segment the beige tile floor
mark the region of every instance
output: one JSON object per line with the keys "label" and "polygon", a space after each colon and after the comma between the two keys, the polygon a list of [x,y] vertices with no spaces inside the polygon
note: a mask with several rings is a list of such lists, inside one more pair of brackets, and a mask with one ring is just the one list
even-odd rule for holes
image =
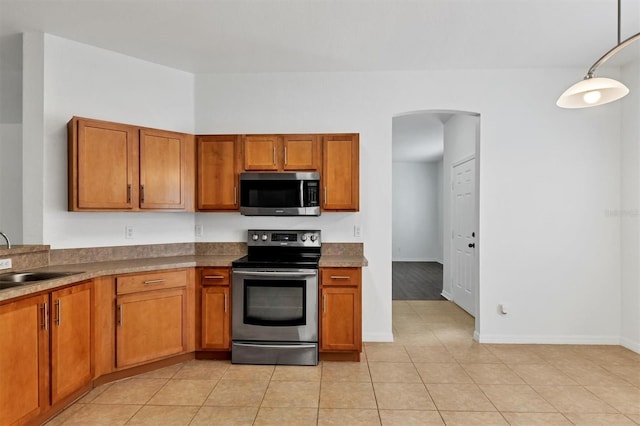
{"label": "beige tile floor", "polygon": [[453,304],[445,301],[393,301],[394,343],[367,343],[361,363],[323,362],[316,367],[232,365],[221,361],[193,361],[98,387],[53,419],[48,425],[389,425],[640,425],[640,355],[618,346],[533,345],[496,345],[478,344],[472,340],[473,319]]}

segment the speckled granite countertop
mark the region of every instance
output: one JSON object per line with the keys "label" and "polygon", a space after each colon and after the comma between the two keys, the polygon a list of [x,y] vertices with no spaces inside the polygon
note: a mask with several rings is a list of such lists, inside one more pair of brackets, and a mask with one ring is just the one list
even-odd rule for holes
{"label": "speckled granite countertop", "polygon": [[[231,255],[224,250],[207,248],[204,250],[196,249],[194,254],[171,256],[129,258],[99,261],[91,255],[87,258],[87,253],[93,249],[61,250],[50,256],[54,261],[49,266],[39,267],[30,267],[28,271],[57,272],[78,272],[63,277],[0,290],[0,302],[15,298],[50,290],[70,284],[103,276],[180,268],[203,267],[230,267],[233,261],[244,255],[242,248],[232,247]],[[320,261],[320,267],[363,267],[368,265],[367,261],[362,252],[362,244],[355,244],[325,243],[323,247],[322,255]],[[149,248],[145,248],[144,256],[148,254]],[[84,252],[79,258],[76,251]],[[73,258],[79,261],[72,264]],[[117,251],[109,247],[110,252]],[[100,252],[104,257],[104,249]],[[208,254],[200,254],[203,250]],[[12,251],[11,256],[16,255]]]}

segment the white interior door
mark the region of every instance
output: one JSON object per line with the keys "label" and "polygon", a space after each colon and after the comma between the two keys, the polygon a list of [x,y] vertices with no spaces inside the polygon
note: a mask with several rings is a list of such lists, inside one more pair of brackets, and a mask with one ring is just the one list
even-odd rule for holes
{"label": "white interior door", "polygon": [[476,232],[475,228],[476,206],[475,183],[475,157],[454,166],[452,172],[452,188],[453,194],[452,199],[453,203],[452,208],[452,263],[451,267],[452,275],[452,291],[453,301],[469,313],[475,317],[476,313],[477,280],[476,273]]}

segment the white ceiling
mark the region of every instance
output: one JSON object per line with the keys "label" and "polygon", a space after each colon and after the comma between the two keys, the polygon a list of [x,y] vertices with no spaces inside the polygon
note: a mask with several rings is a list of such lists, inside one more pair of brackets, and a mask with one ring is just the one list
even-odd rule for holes
{"label": "white ceiling", "polygon": [[[0,50],[8,38],[27,31],[44,32],[194,73],[293,72],[508,68],[576,67],[585,70],[617,42],[617,0],[159,0],[0,0]],[[420,114],[398,117],[394,121],[394,160],[399,161],[433,161],[436,133],[441,132],[443,117]],[[622,0],[622,39],[640,31],[640,0]],[[635,46],[610,61],[611,65],[618,65],[640,57],[640,46]],[[409,148],[418,145],[419,151]]]}
{"label": "white ceiling", "polygon": [[[616,0],[163,0],[0,0],[0,37],[27,31],[41,31],[195,73],[224,72],[366,71],[377,70],[408,70],[462,68],[580,67],[585,69],[616,43]],[[623,36],[639,31],[640,13],[637,0],[623,0]]]}

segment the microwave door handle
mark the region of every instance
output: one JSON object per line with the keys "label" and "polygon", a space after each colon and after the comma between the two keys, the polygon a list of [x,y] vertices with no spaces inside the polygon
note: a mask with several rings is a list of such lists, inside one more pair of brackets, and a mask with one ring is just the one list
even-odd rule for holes
{"label": "microwave door handle", "polygon": [[305,207],[304,200],[304,181],[302,180],[300,180],[300,192],[299,190],[300,196],[300,207]]}

